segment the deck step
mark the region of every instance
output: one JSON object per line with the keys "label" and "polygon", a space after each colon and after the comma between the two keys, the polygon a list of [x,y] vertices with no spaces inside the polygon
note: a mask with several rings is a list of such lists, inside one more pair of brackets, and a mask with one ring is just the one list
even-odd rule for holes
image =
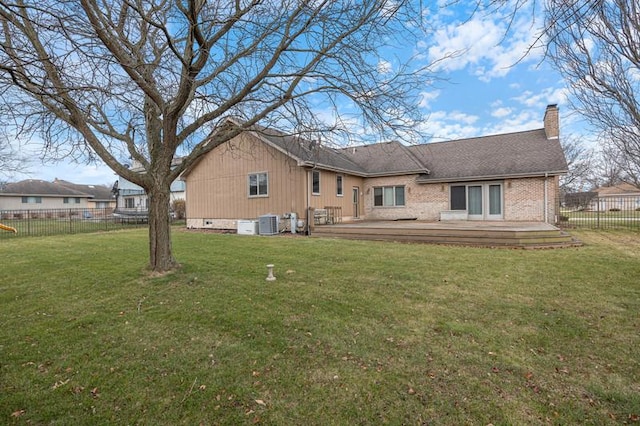
{"label": "deck step", "polygon": [[406,242],[490,247],[535,248],[549,248],[572,247],[581,246],[580,242],[564,231],[557,229],[550,230],[468,229],[394,228],[352,226],[329,227],[317,226],[311,236],[313,237]]}

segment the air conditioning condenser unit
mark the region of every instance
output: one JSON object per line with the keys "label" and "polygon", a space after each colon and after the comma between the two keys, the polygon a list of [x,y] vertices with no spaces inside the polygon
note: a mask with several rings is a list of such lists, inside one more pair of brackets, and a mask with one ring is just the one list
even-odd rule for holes
{"label": "air conditioning condenser unit", "polygon": [[278,215],[264,215],[259,217],[259,235],[274,235],[278,234]]}

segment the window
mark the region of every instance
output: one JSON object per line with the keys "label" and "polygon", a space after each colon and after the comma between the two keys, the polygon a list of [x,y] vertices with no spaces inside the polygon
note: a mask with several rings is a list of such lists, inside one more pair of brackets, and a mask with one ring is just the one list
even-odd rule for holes
{"label": "window", "polygon": [[466,210],[466,186],[462,185],[458,186],[450,186],[451,196],[450,198],[451,202],[451,210]]}
{"label": "window", "polygon": [[320,194],[320,171],[316,170],[312,171],[312,194],[316,195]]}
{"label": "window", "polygon": [[343,176],[341,175],[337,175],[336,178],[336,183],[337,187],[336,188],[336,192],[337,196],[343,196]]}
{"label": "window", "polygon": [[80,204],[81,200],[80,198],[68,197],[64,197],[63,199],[63,203],[66,204],[74,203],[76,204]]}
{"label": "window", "polygon": [[405,186],[389,186],[387,187],[374,187],[374,206],[385,206],[389,207],[396,206],[405,206]]}
{"label": "window", "polygon": [[134,198],[130,197],[124,199],[125,203],[125,208],[129,209],[133,209],[135,206],[134,202]]}
{"label": "window", "polygon": [[267,173],[255,173],[249,175],[249,197],[264,197],[268,196],[268,177]]}
{"label": "window", "polygon": [[42,198],[38,196],[23,196],[22,199],[22,203],[25,204],[41,204],[42,202]]}
{"label": "window", "polygon": [[501,182],[477,182],[468,184],[456,184],[450,186],[450,209],[458,211],[467,211],[470,219],[491,220],[502,219],[503,213],[503,191]]}

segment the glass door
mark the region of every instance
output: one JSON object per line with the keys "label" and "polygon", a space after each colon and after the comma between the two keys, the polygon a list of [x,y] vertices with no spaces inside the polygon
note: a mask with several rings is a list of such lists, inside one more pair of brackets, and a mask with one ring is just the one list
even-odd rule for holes
{"label": "glass door", "polygon": [[353,203],[353,218],[355,219],[359,217],[359,187],[353,187],[352,193]]}
{"label": "glass door", "polygon": [[483,214],[483,185],[467,185],[468,203],[468,218],[472,220],[480,220],[484,219]]}
{"label": "glass door", "polygon": [[489,220],[497,220],[502,219],[503,215],[502,208],[502,184],[488,184],[486,186],[489,210],[486,219]]}

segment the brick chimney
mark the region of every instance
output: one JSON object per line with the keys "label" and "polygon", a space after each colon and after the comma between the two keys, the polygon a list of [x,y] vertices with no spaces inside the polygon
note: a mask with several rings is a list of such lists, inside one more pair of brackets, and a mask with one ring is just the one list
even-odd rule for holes
{"label": "brick chimney", "polygon": [[547,139],[559,139],[559,112],[557,104],[551,104],[546,107],[544,118],[544,127]]}

